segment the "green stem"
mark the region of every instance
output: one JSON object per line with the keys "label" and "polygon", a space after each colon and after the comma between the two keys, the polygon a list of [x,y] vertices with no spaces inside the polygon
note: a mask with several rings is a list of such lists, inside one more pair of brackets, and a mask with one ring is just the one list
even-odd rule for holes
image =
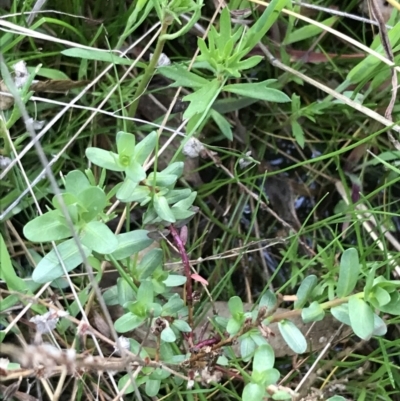
{"label": "green stem", "polygon": [[[364,298],[364,292],[359,292],[361,293],[354,294],[347,297],[335,299],[321,304],[320,305],[324,310],[326,309],[330,309],[334,307],[338,306],[347,302],[351,296],[355,296],[359,298]],[[298,309],[296,310],[291,310],[286,312],[278,313],[274,314],[269,320],[270,323],[274,322],[278,322],[282,320],[292,318],[296,316],[300,316],[302,311],[302,309]]]}
{"label": "green stem", "polygon": [[161,38],[167,31],[169,24],[163,23],[161,30],[154,53],[150,61],[138,86],[134,95],[134,100],[129,109],[128,115],[132,118],[135,117],[140,98],[145,91],[153,75],[157,65],[157,63],[163,50],[166,40]]}

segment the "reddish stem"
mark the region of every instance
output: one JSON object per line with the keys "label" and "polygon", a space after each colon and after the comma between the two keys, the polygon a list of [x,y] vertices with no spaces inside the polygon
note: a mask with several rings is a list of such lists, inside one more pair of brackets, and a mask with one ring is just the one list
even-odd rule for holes
{"label": "reddish stem", "polygon": [[[182,240],[175,226],[171,224],[169,227],[170,232],[173,238],[175,244],[180,254],[186,278],[187,278],[186,285],[186,300],[189,314],[188,319],[188,323],[193,330],[193,312],[192,308],[193,304],[193,294],[190,264],[189,262],[189,258],[186,251]],[[192,339],[193,335],[193,331],[189,333],[189,339]]]}

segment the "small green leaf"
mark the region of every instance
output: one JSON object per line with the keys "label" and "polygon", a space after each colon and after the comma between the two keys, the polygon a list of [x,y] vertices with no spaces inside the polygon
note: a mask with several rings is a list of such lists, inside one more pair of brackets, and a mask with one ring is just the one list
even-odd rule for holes
{"label": "small green leaf", "polygon": [[233,296],[235,297],[231,297],[228,303],[229,310],[232,315],[242,314],[244,312],[243,307],[243,303],[241,299],[237,296]]}
{"label": "small green leaf", "polygon": [[400,293],[397,291],[390,293],[391,299],[389,303],[385,305],[378,307],[381,312],[387,313],[398,316],[400,315]]}
{"label": "small green leaf", "polygon": [[349,314],[349,308],[347,303],[346,303],[333,308],[331,308],[331,313],[338,321],[342,323],[350,326],[351,324]]}
{"label": "small green leaf", "polygon": [[384,336],[387,332],[387,326],[383,319],[378,316],[379,315],[374,314],[374,328],[373,335],[376,336]]}
{"label": "small green leaf", "polygon": [[197,196],[197,192],[193,192],[189,195],[191,196],[186,197],[186,198],[179,201],[174,204],[173,207],[184,209],[189,209],[192,205]]}
{"label": "small green leaf", "polygon": [[150,397],[155,397],[158,395],[160,388],[161,381],[160,380],[148,379],[146,382],[145,387],[145,391],[147,396]]}
{"label": "small green leaf", "polygon": [[246,59],[233,64],[233,67],[238,70],[240,71],[244,71],[252,68],[259,64],[263,59],[263,57],[261,56],[253,56]]}
{"label": "small green leaf", "polygon": [[328,400],[327,398],[327,401],[347,401],[347,399],[341,396],[336,395],[332,397],[331,396]]}
{"label": "small green leaf", "polygon": [[149,377],[152,379],[159,380],[163,380],[171,376],[171,373],[161,368],[157,368],[159,369],[156,369],[151,373]]}
{"label": "small green leaf", "polygon": [[188,323],[185,321],[177,319],[176,321],[175,319],[172,325],[178,330],[182,332],[190,332],[192,331]]}
{"label": "small green leaf", "polygon": [[135,148],[136,141],[134,135],[126,132],[121,131],[117,133],[116,140],[117,148],[119,156],[120,155],[125,155],[129,157],[133,156]]}
{"label": "small green leaf", "polygon": [[[93,60],[106,62],[114,64],[123,65],[131,65],[134,61],[124,57],[120,57],[118,53],[113,53],[110,51],[104,51],[97,49],[69,48],[61,51],[60,53],[66,56],[71,57],[79,58],[87,60]],[[142,66],[144,64],[140,63]]]}
{"label": "small green leaf", "polygon": [[119,162],[119,158],[118,154],[98,148],[88,147],[85,152],[87,158],[94,164],[108,170],[115,171],[124,171],[125,168]]}
{"label": "small green leaf", "polygon": [[221,132],[228,140],[233,140],[233,135],[231,127],[229,123],[226,118],[216,111],[215,110],[211,110],[210,112],[211,116]]}
{"label": "small green leaf", "polygon": [[122,306],[129,302],[132,302],[136,300],[136,295],[133,290],[131,284],[122,278],[118,278],[116,287],[117,291],[118,304]]}
{"label": "small green leaf", "polygon": [[125,178],[124,182],[122,184],[118,190],[116,194],[117,199],[121,201],[122,202],[129,202],[129,200],[139,183],[135,181],[135,182],[128,178]]}
{"label": "small green leaf", "polygon": [[171,209],[171,210],[176,221],[179,221],[183,220],[188,219],[194,215],[195,213],[194,211],[188,210],[187,210],[173,206]]}
{"label": "small green leaf", "polygon": [[118,245],[112,255],[116,260],[119,260],[127,258],[145,249],[152,244],[154,240],[148,237],[148,230],[135,230],[130,232],[117,235]]}
{"label": "small green leaf", "polygon": [[140,280],[145,279],[152,275],[153,272],[162,264],[163,256],[163,251],[160,249],[153,249],[148,252],[144,256],[137,267],[139,274]]}
{"label": "small green leaf", "polygon": [[256,45],[265,35],[278,18],[282,9],[288,5],[288,0],[272,0],[266,8],[262,14],[253,25],[247,30],[241,45],[240,49],[248,48],[249,50],[253,49]]}
{"label": "small green leaf", "polygon": [[75,195],[76,197],[82,191],[87,188],[90,187],[90,183],[86,175],[82,172],[78,170],[73,170],[68,173],[65,177],[65,187],[67,194],[68,192]]}
{"label": "small green leaf", "polygon": [[254,341],[250,336],[246,335],[240,339],[240,354],[244,362],[248,362],[251,359],[256,348],[256,345]]}
{"label": "small green leaf", "polygon": [[[0,305],[0,313],[3,312],[4,312],[11,308],[15,305],[20,301],[19,297],[15,295],[10,295],[5,298],[2,299]],[[12,289],[10,288],[12,287],[8,286],[9,289]],[[24,289],[23,292],[25,292]],[[15,290],[18,291],[20,290]]]}
{"label": "small green leaf", "polygon": [[175,342],[176,340],[176,336],[174,332],[171,328],[172,327],[166,327],[161,333],[161,339],[166,342],[169,343]]}
{"label": "small green leaf", "polygon": [[174,274],[169,274],[167,279],[162,282],[168,287],[171,287],[180,286],[186,283],[187,279],[185,276]]}
{"label": "small green leaf", "polygon": [[294,323],[288,320],[284,320],[280,322],[279,321],[278,326],[281,334],[285,341],[292,350],[297,354],[301,354],[307,351],[307,343],[305,338],[301,331],[298,329]]}
{"label": "small green leaf", "polygon": [[180,86],[192,88],[200,88],[209,82],[205,79],[193,73],[188,71],[186,67],[181,65],[171,65],[173,66],[160,67],[156,70],[164,76],[174,81],[175,82],[169,86],[174,87],[178,87]]}
{"label": "small green leaf", "polygon": [[357,283],[360,270],[360,266],[359,261],[358,254],[357,250],[353,248],[349,248],[343,252],[340,263],[339,275],[337,288],[336,292],[338,298],[342,298],[348,296],[354,289]]}
{"label": "small green leaf", "polygon": [[257,98],[255,99],[275,102],[291,102],[291,99],[284,93],[276,89],[266,87],[266,81],[263,82],[255,83],[233,84],[224,86],[223,89],[225,91],[252,98]]}
{"label": "small green leaf", "polygon": [[142,281],[138,290],[137,297],[137,298],[142,304],[147,305],[151,304],[153,302],[154,298],[153,286],[151,282],[149,281]]}
{"label": "small green leaf", "polygon": [[264,397],[265,393],[265,387],[260,384],[254,383],[249,383],[243,388],[242,399],[244,401],[262,401]]}
{"label": "small green leaf", "polygon": [[131,160],[125,171],[127,178],[136,183],[138,183],[146,178],[146,173],[142,165],[135,160]]}
{"label": "small green leaf", "polygon": [[173,204],[178,202],[187,198],[191,195],[192,191],[189,189],[179,189],[177,190],[170,190],[165,196],[168,202],[168,204]]}
{"label": "small green leaf", "polygon": [[151,173],[149,174],[146,180],[146,183],[150,186],[168,187],[175,184],[177,180],[177,176],[172,174],[166,174],[163,172],[159,173],[155,173],[157,174]]}
{"label": "small green leaf", "polygon": [[241,327],[244,319],[244,316],[242,319],[230,318],[227,325],[226,330],[230,335],[234,335],[237,334]]}
{"label": "small green leaf", "polygon": [[114,233],[110,229],[107,225],[99,221],[91,221],[85,225],[83,229],[80,234],[80,237],[83,245],[96,252],[102,254],[109,254],[113,252],[117,249],[118,245],[118,240]]}
{"label": "small green leaf", "polygon": [[323,320],[325,316],[325,311],[317,301],[315,301],[311,303],[311,304],[308,308],[304,308],[302,311],[302,318],[304,323],[314,322]]}
{"label": "small green leaf", "polygon": [[167,167],[163,170],[162,169],[161,174],[166,175],[174,175],[178,178],[182,176],[184,168],[184,163],[182,162],[175,162],[173,163],[172,163]]}
{"label": "small green leaf", "polygon": [[257,348],[253,360],[253,370],[259,371],[261,372],[273,368],[275,363],[275,356],[274,351],[270,345],[268,343]]}
{"label": "small green leaf", "polygon": [[318,278],[314,275],[310,275],[305,278],[302,282],[296,294],[297,298],[297,299],[294,304],[294,309],[299,309],[303,308],[306,303],[310,301],[310,298],[312,293],[318,282]]}
{"label": "small green leaf", "polygon": [[33,242],[44,242],[61,240],[70,237],[72,235],[65,218],[58,210],[54,210],[46,213],[42,215],[37,217],[29,222],[24,226],[23,232],[25,237],[29,240]]}
{"label": "small green leaf", "polygon": [[173,315],[178,312],[184,307],[184,303],[183,301],[178,294],[174,294],[163,307],[163,316],[169,316]]}
{"label": "small green leaf", "polygon": [[185,112],[183,117],[186,119],[190,119],[192,117],[196,114],[200,114],[206,111],[211,106],[214,99],[220,90],[220,82],[216,79],[212,80],[190,95],[186,95],[183,99],[185,101],[189,101],[190,103],[189,107]]}
{"label": "small green leaf", "polygon": [[350,298],[348,303],[349,307],[349,315],[352,329],[357,336],[365,340],[369,340],[373,334],[374,328],[374,314],[372,310],[368,304],[363,300],[354,296]]}
{"label": "small green leaf", "polygon": [[[288,34],[281,45],[287,45],[311,38],[318,35],[324,31],[322,27],[311,24],[307,24],[307,25],[300,28],[292,31],[289,35]],[[334,16],[320,22],[322,24],[328,26],[332,26],[336,22],[338,17]]]}
{"label": "small green leaf", "polygon": [[[64,275],[64,270],[60,261],[54,249],[53,249],[40,261],[33,272],[32,277],[33,281],[43,284],[44,283],[50,282]],[[82,256],[74,239],[70,239],[58,245],[57,246],[57,250],[64,265],[67,272],[71,271],[83,262]],[[85,246],[81,245],[83,252],[86,257],[90,255],[91,250]]]}
{"label": "small green leaf", "polygon": [[268,310],[272,310],[276,305],[277,301],[276,295],[272,292],[269,290],[267,290],[260,300],[259,306],[265,306]]}
{"label": "small green leaf", "polygon": [[390,302],[391,298],[389,292],[379,286],[375,286],[372,291],[371,295],[369,296],[375,298],[377,302],[377,307],[386,305]]}
{"label": "small green leaf", "polygon": [[114,326],[115,330],[119,333],[124,333],[133,330],[137,328],[143,324],[146,318],[137,316],[130,312],[127,313],[123,315],[115,321]]}
{"label": "small green leaf", "polygon": [[150,155],[154,149],[156,145],[157,141],[157,135],[156,131],[153,131],[150,133],[143,139],[138,143],[136,145],[133,157],[135,161],[141,165],[143,165],[146,160]]}
{"label": "small green leaf", "polygon": [[121,198],[121,200],[126,203],[129,202],[136,202],[141,203],[147,201],[148,203],[151,199],[151,191],[149,187],[147,186],[142,185],[138,185],[130,194],[130,195],[122,200]]}
{"label": "small green leaf", "polygon": [[88,222],[96,218],[104,209],[107,203],[106,195],[102,189],[98,187],[89,187],[84,190],[80,192],[78,196],[81,204],[86,210],[82,213],[82,218]]}
{"label": "small green leaf", "polygon": [[303,130],[300,124],[299,124],[297,120],[293,121],[292,121],[291,125],[292,129],[292,134],[296,141],[302,149],[304,149],[305,141],[304,131]]}
{"label": "small green leaf", "polygon": [[[1,280],[4,280],[9,290],[16,291],[21,293],[25,293],[27,289],[27,286],[24,280],[17,276],[13,266],[11,260],[7,247],[2,235],[0,233],[0,276]],[[1,302],[3,308],[6,301],[4,298]],[[10,301],[10,297],[5,298]]]}
{"label": "small green leaf", "polygon": [[174,223],[176,220],[171,210],[165,197],[155,194],[153,198],[153,202],[154,208],[157,213],[157,214],[161,219],[171,223]]}

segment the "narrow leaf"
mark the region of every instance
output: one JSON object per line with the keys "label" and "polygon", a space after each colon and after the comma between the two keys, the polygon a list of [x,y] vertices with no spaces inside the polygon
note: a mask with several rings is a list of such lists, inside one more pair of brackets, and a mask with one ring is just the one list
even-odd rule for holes
{"label": "narrow leaf", "polygon": [[208,83],[206,79],[188,71],[186,67],[181,65],[171,65],[173,66],[160,67],[156,70],[164,76],[174,81],[174,83],[170,85],[173,87],[178,87],[180,86],[192,88],[200,88]]}
{"label": "narrow leaf", "polygon": [[277,102],[281,103],[286,102],[291,102],[291,99],[283,92],[276,89],[266,87],[265,80],[264,82],[254,83],[235,84],[223,86],[223,90],[228,92],[235,93],[239,95],[266,101]]}
{"label": "narrow leaf", "polygon": [[[114,64],[125,65],[130,65],[134,62],[126,58],[119,57],[119,54],[107,51],[103,51],[96,49],[69,48],[60,52],[65,56],[84,59],[89,60],[93,60],[107,62]],[[141,63],[142,67],[144,65]]]}
{"label": "narrow leaf", "polygon": [[[9,290],[16,291],[23,293],[26,291],[27,287],[25,281],[18,277],[16,273],[12,264],[10,256],[5,242],[2,235],[0,233],[0,279],[4,280]],[[2,305],[6,300],[2,300]],[[8,300],[10,297],[7,297]]]}
{"label": "narrow leaf", "polygon": [[[71,271],[83,262],[82,256],[74,239],[70,239],[58,245],[57,250],[60,256],[61,262],[60,261],[54,249],[47,254],[39,263],[34,270],[32,277],[33,281],[43,284],[44,283],[50,282],[64,275],[64,271],[61,263],[63,262],[64,265],[67,272]],[[83,252],[86,257],[90,255],[91,250],[85,246],[81,245]]]}

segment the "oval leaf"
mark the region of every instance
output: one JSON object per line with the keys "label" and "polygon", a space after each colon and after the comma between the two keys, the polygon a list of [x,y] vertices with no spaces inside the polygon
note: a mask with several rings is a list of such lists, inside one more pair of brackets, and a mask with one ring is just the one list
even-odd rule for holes
{"label": "oval leaf", "polygon": [[71,236],[71,232],[68,226],[65,218],[61,214],[58,210],[54,210],[46,213],[41,216],[39,216],[27,223],[24,227],[23,232],[25,237],[29,240],[33,242],[45,242],[61,240],[67,238]]}
{"label": "oval leaf", "polygon": [[348,304],[349,308],[349,315],[352,329],[356,335],[362,339],[366,340],[370,339],[373,334],[374,330],[374,314],[372,310],[368,304],[363,300],[353,296],[349,300]]}
{"label": "oval leaf", "polygon": [[354,289],[357,283],[358,277],[360,272],[360,268],[358,254],[357,249],[351,248],[344,251],[341,258],[340,265],[338,283],[336,292],[338,297],[341,298],[348,296]]}
{"label": "oval leaf", "polygon": [[130,232],[117,235],[118,245],[115,251],[113,251],[112,255],[116,260],[120,260],[131,256],[143,250],[152,244],[154,240],[148,237],[148,230],[135,230]]}
{"label": "oval leaf", "polygon": [[316,276],[314,275],[310,275],[305,278],[302,282],[296,294],[297,298],[297,300],[294,304],[294,308],[296,309],[300,309],[304,307],[304,306],[310,299],[311,294],[317,284],[318,280]]}
{"label": "oval leaf", "polygon": [[171,343],[176,341],[176,336],[174,332],[171,328],[172,327],[166,327],[161,333],[161,339],[166,342]]}
{"label": "oval leaf", "polygon": [[253,370],[255,370],[261,372],[273,368],[275,361],[275,356],[274,352],[272,348],[269,344],[265,344],[259,347],[258,347],[255,353],[253,361]]}
{"label": "oval leaf", "polygon": [[126,132],[121,131],[117,133],[116,139],[118,154],[131,157],[134,153],[136,140],[134,135]]}
{"label": "oval leaf", "polygon": [[133,330],[138,327],[145,321],[145,317],[140,317],[130,312],[129,312],[118,318],[114,324],[115,330],[120,333],[124,333]]}
{"label": "oval leaf", "polygon": [[242,400],[251,401],[261,401],[263,398],[265,394],[265,390],[264,386],[261,385],[256,383],[248,383],[245,387],[242,394]]}
{"label": "oval leaf", "polygon": [[160,387],[161,381],[159,380],[148,379],[146,382],[145,389],[146,395],[150,397],[154,397],[157,396],[160,389]]}
{"label": "oval leaf", "polygon": [[317,301],[314,301],[308,308],[304,308],[302,311],[302,318],[304,323],[314,322],[323,320],[325,316],[325,311]]}
{"label": "oval leaf", "polygon": [[119,163],[119,159],[117,154],[110,151],[106,151],[106,150],[93,147],[88,147],[85,152],[87,158],[94,164],[103,168],[113,171],[124,171],[125,168]]}
{"label": "oval leaf", "polygon": [[331,308],[331,313],[338,321],[342,323],[350,326],[351,324],[349,315],[349,311],[348,304],[346,303],[333,308]]}
{"label": "oval leaf", "polygon": [[301,331],[298,329],[294,323],[288,320],[285,320],[278,323],[279,330],[282,336],[288,345],[295,353],[300,354],[306,352],[307,348],[307,343],[305,338]]}
{"label": "oval leaf", "polygon": [[92,221],[86,224],[80,235],[81,240],[84,245],[96,252],[102,254],[109,254],[115,251],[118,246],[118,242],[117,238],[107,225],[99,221]]}
{"label": "oval leaf", "polygon": [[174,223],[176,220],[171,210],[165,197],[161,196],[155,195],[153,199],[154,204],[154,208],[157,213],[157,214],[161,219],[171,223]]}

